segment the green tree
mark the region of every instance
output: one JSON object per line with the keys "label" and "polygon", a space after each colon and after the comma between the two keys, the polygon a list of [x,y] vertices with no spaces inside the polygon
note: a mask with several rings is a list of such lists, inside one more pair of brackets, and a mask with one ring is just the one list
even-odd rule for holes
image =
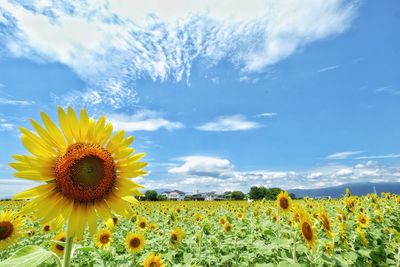
{"label": "green tree", "polygon": [[245,198],[245,194],[243,192],[239,191],[233,191],[231,194],[232,199],[235,200],[243,200]]}
{"label": "green tree", "polygon": [[262,186],[258,187],[259,186],[254,186],[250,188],[249,197],[250,199],[257,200],[263,199],[265,196],[267,188],[266,190],[266,188]]}
{"label": "green tree", "polygon": [[156,201],[157,199],[157,192],[154,190],[149,190],[145,192],[145,199],[149,201]]}
{"label": "green tree", "polygon": [[282,189],[278,188],[267,188],[264,197],[268,200],[276,200],[279,193],[283,191]]}

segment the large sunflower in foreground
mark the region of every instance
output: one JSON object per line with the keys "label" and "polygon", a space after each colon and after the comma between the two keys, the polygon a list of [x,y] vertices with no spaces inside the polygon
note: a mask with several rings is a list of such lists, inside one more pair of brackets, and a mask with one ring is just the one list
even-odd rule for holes
{"label": "large sunflower in foreground", "polygon": [[112,217],[110,211],[124,215],[132,212],[129,202],[137,202],[133,195],[142,195],[138,189],[142,187],[129,179],[146,174],[142,168],[148,164],[139,161],[145,154],[133,154],[134,149],[128,146],[134,141],[133,136],[125,137],[125,131],[119,131],[112,135],[113,128],[111,123],[107,123],[103,115],[96,121],[88,116],[86,111],[82,108],[79,119],[73,109],[69,107],[66,113],[61,107],[58,107],[59,129],[46,113],[41,113],[44,127],[35,121],[30,120],[36,133],[24,128],[20,128],[22,135],[22,143],[32,155],[14,155],[13,158],[17,161],[9,164],[16,170],[15,177],[38,181],[46,183],[15,195],[14,199],[32,199],[24,211],[33,211],[36,217],[43,222],[49,222],[55,220],[68,221],[68,236],[75,234],[81,238],[87,223],[92,234],[96,231],[96,218],[98,213],[104,220]]}

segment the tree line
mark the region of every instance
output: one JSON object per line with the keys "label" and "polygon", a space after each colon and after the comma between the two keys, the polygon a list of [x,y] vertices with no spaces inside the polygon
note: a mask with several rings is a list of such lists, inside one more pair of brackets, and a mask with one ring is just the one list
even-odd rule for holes
{"label": "tree line", "polygon": [[[222,199],[227,200],[243,200],[247,198],[249,199],[256,200],[266,199],[267,200],[276,200],[279,193],[285,191],[280,188],[267,188],[263,186],[253,186],[247,195],[241,191],[226,191],[221,195]],[[147,190],[145,193],[144,200],[153,201],[157,201],[166,200],[166,196],[159,194],[154,190]],[[294,200],[295,196],[293,193],[289,193],[290,197]]]}

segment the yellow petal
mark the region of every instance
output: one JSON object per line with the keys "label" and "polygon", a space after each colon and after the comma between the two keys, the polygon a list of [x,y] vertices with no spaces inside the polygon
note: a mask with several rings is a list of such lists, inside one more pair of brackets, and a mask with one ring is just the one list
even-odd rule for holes
{"label": "yellow petal", "polygon": [[70,127],[69,124],[68,118],[64,110],[60,107],[58,107],[58,115],[60,126],[68,143],[71,144],[73,143],[73,135]]}
{"label": "yellow petal", "polygon": [[100,137],[99,136],[98,142],[100,146],[104,146],[104,145],[110,137],[112,133],[113,127],[111,123],[108,123],[105,127],[103,132]]}
{"label": "yellow petal", "polygon": [[74,139],[79,142],[81,140],[80,135],[79,122],[77,117],[74,111],[71,107],[68,107],[68,119],[69,125],[73,135]]}
{"label": "yellow petal", "polygon": [[54,177],[43,177],[42,174],[37,171],[30,170],[28,171],[21,171],[14,173],[14,175],[15,177],[27,179],[37,181],[47,181],[54,180]]}
{"label": "yellow petal", "polygon": [[47,150],[39,146],[29,138],[24,135],[23,135],[21,139],[22,143],[29,152],[39,157],[52,157],[51,153]]}
{"label": "yellow petal", "polygon": [[42,112],[41,113],[41,117],[47,129],[50,136],[56,141],[59,146],[64,147],[66,146],[65,140],[61,131],[60,130],[54,123],[46,113]]}
{"label": "yellow petal", "polygon": [[145,153],[138,153],[136,154],[122,159],[117,162],[117,166],[123,166],[130,165],[132,163],[136,162],[142,158],[147,154]]}
{"label": "yellow petal", "polygon": [[85,110],[85,109],[82,108],[80,114],[80,132],[81,140],[83,141],[87,141],[87,135],[89,128],[89,118]]}
{"label": "yellow petal", "polygon": [[106,202],[102,200],[103,201],[100,201],[96,202],[95,206],[97,211],[101,217],[102,217],[104,221],[112,217],[112,215],[110,211],[110,209]]}
{"label": "yellow petal", "polygon": [[55,187],[54,183],[48,183],[50,184],[45,184],[20,192],[13,196],[13,199],[24,199],[33,198],[39,195],[46,193],[55,189]]}
{"label": "yellow petal", "polygon": [[62,151],[64,147],[63,144],[58,143],[48,132],[47,130],[43,128],[40,124],[35,121],[31,119],[30,120],[30,121],[33,127],[39,135],[43,141],[45,141],[48,146],[55,147],[58,151],[58,152]]}
{"label": "yellow petal", "polygon": [[95,234],[96,230],[96,215],[95,210],[93,204],[89,203],[87,207],[87,216],[88,220],[89,230],[92,235]]}

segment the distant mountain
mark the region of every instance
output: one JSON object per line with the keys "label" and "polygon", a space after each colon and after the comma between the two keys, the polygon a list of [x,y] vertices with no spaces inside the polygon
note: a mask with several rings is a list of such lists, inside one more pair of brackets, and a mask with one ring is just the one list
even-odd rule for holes
{"label": "distant mountain", "polygon": [[332,187],[313,189],[296,189],[288,190],[289,193],[294,193],[298,197],[302,197],[306,196],[313,197],[327,197],[329,196],[333,198],[337,198],[343,196],[345,192],[347,186],[350,190],[352,195],[356,195],[360,196],[362,195],[366,195],[370,193],[374,193],[374,185],[377,194],[380,194],[382,192],[389,192],[393,193],[400,194],[400,183],[349,183],[351,184],[346,184],[338,186]]}

